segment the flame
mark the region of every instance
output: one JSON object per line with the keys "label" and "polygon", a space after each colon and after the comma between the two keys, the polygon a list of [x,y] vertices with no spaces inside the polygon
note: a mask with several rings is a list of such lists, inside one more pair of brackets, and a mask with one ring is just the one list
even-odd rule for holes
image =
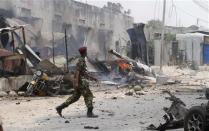
{"label": "flame", "polygon": [[118,61],[118,66],[123,70],[129,69],[130,70],[131,69],[131,65],[127,63],[120,61],[119,63]]}

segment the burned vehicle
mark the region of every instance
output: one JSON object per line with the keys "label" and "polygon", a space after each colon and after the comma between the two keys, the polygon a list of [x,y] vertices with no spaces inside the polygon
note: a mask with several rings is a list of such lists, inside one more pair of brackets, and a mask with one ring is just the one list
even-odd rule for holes
{"label": "burned vehicle", "polygon": [[[184,122],[184,130],[187,131],[208,131],[209,129],[209,100],[208,103],[202,104],[199,106],[195,106],[191,107],[185,117]],[[206,99],[209,99],[209,89],[207,88],[206,87],[205,94]]]}
{"label": "burned vehicle", "polygon": [[172,94],[170,93],[172,92],[167,91],[163,91],[163,93],[165,93],[169,95],[170,96],[165,98],[165,99],[170,100],[172,103],[170,107],[169,108],[165,107],[162,109],[164,110],[166,114],[163,117],[163,118],[165,121],[165,123],[161,124],[157,127],[155,127],[155,126],[151,124],[147,129],[150,130],[156,130],[163,131],[171,129],[174,129],[183,128],[184,124],[184,120],[185,114],[189,113],[188,112],[188,109],[186,108],[186,104],[181,100]]}
{"label": "burned vehicle", "polygon": [[194,106],[191,108],[189,110],[184,119],[184,131],[208,131],[209,129],[209,102],[206,104],[202,104],[199,106]]}
{"label": "burned vehicle", "polygon": [[167,130],[172,129],[184,128],[184,131],[208,131],[209,129],[209,102],[206,104],[202,104],[199,106],[194,106],[190,108],[191,109],[186,108],[186,104],[181,100],[172,94],[168,91],[165,91],[163,92],[169,94],[170,97],[166,97],[165,99],[167,99],[171,101],[172,103],[170,107],[169,108],[165,107],[164,106],[164,110],[166,113],[163,117],[165,121],[165,123],[161,124],[157,127],[156,127],[152,124],[148,127],[146,128],[149,130],[156,130],[163,131]]}

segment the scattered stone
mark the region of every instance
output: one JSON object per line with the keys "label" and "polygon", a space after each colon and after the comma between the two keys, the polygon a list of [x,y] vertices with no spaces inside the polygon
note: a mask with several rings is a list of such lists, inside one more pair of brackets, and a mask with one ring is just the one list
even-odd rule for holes
{"label": "scattered stone", "polygon": [[96,127],[90,126],[84,126],[84,129],[99,129],[99,127],[97,125]]}
{"label": "scattered stone", "polygon": [[110,114],[107,115],[109,116],[114,116],[114,113],[110,113]]}
{"label": "scattered stone", "polygon": [[10,91],[9,94],[9,96],[16,97],[14,96],[18,96],[18,94],[14,91]]}
{"label": "scattered stone", "polygon": [[47,121],[51,119],[49,118],[46,119]]}
{"label": "scattered stone", "polygon": [[133,88],[135,92],[143,90],[141,89],[143,88],[139,85],[138,85]]}
{"label": "scattered stone", "polygon": [[65,122],[66,123],[70,123],[67,119]]}
{"label": "scattered stone", "polygon": [[21,102],[17,102],[16,105],[19,105],[20,103]]}
{"label": "scattered stone", "polygon": [[21,91],[17,93],[19,96],[25,96],[25,92],[21,92]]}
{"label": "scattered stone", "polygon": [[0,91],[0,97],[4,97],[8,95],[6,92],[2,91]]}
{"label": "scattered stone", "polygon": [[143,125],[144,124],[146,123],[141,121],[139,123]]}
{"label": "scattered stone", "polygon": [[112,97],[112,99],[117,99],[117,97]]}
{"label": "scattered stone", "polygon": [[112,94],[112,92],[108,91],[107,91],[103,94]]}
{"label": "scattered stone", "polygon": [[152,124],[148,126],[147,129],[148,130],[156,130],[157,128]]}
{"label": "scattered stone", "polygon": [[146,95],[141,91],[137,91],[136,94],[137,95]]}
{"label": "scattered stone", "polygon": [[125,93],[125,95],[130,96],[132,96],[134,94],[134,90],[130,89],[132,90],[129,90],[129,91]]}

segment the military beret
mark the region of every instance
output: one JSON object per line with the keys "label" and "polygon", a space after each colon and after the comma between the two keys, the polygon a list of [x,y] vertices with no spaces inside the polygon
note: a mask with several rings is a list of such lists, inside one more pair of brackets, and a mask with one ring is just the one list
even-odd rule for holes
{"label": "military beret", "polygon": [[83,46],[84,47],[80,47],[78,51],[81,53],[79,54],[83,54],[86,53],[87,49],[87,47]]}

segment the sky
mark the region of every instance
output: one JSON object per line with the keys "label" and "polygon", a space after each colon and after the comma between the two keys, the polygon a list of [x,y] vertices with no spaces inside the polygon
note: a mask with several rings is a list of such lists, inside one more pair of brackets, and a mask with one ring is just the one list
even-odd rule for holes
{"label": "sky", "polygon": [[[182,26],[187,27],[193,25],[197,25],[201,27],[209,28],[209,0],[166,0],[166,10],[165,25],[174,26]],[[103,7],[108,1],[112,2],[119,3],[124,7],[124,11],[125,10],[131,9],[131,13],[130,15],[134,18],[134,22],[138,23],[143,22],[141,23],[146,23],[150,20],[162,20],[163,8],[163,0],[76,0],[78,1],[86,3],[100,7]]]}

